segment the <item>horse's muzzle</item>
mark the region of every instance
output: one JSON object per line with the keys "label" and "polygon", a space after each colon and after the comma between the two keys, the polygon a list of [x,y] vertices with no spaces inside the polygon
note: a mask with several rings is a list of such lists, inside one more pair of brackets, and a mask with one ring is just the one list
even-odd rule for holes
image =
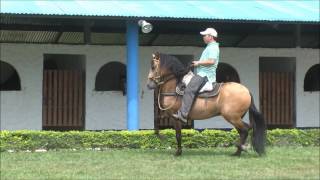
{"label": "horse's muzzle", "polygon": [[147,88],[150,90],[155,89],[157,85],[156,84],[154,81],[150,80],[148,80],[147,84]]}

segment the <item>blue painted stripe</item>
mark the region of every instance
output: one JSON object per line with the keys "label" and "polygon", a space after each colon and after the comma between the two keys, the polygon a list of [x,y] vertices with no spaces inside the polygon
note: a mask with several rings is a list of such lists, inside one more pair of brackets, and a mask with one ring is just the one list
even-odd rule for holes
{"label": "blue painted stripe", "polygon": [[127,42],[127,129],[130,130],[139,130],[139,76],[138,47],[138,36],[139,32],[138,25],[136,21],[128,21],[127,24],[127,32],[126,36]]}

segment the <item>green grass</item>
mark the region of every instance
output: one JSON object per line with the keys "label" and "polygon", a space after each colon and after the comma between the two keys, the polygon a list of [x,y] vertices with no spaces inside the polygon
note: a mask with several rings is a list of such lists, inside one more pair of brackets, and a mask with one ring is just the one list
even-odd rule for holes
{"label": "green grass", "polygon": [[236,148],[189,149],[184,149],[182,157],[173,157],[174,150],[152,150],[130,149],[117,150],[113,149],[102,151],[52,151],[41,153],[29,153],[25,152],[13,153],[1,153],[1,180],[8,179],[110,179],[319,179],[320,170],[319,159],[319,147],[268,147],[266,156],[258,157],[254,152],[250,151],[239,158],[230,156]]}

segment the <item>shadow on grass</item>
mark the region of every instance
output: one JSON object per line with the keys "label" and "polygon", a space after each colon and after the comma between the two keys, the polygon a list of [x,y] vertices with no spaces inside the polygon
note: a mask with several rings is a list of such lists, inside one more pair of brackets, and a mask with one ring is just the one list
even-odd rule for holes
{"label": "shadow on grass", "polygon": [[175,149],[157,150],[147,150],[152,154],[156,154],[161,155],[165,154],[169,156],[174,156],[177,158],[182,157],[193,157],[200,156],[198,157],[206,156],[215,157],[213,156],[221,157],[221,156],[233,158],[262,158],[266,155],[260,156],[252,150],[248,150],[247,152],[242,152],[241,156],[233,156],[233,154],[236,150],[236,148],[230,148],[222,149],[224,148],[219,148],[217,149],[183,149],[182,151],[182,155],[178,156],[175,156],[175,154],[176,150]]}

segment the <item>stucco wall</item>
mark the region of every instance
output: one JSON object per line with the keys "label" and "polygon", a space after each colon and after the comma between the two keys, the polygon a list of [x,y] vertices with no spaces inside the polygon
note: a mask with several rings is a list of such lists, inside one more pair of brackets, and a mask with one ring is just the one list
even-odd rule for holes
{"label": "stucco wall", "polygon": [[296,90],[296,102],[297,100],[296,115],[297,122],[296,125],[298,127],[320,127],[320,91],[314,92],[304,92],[304,79],[305,75],[311,66],[315,64],[320,63],[319,56],[319,50],[311,50],[305,49],[295,53],[297,58],[296,73],[296,81],[297,85]]}
{"label": "stucco wall", "polygon": [[15,67],[20,77],[21,83],[21,91],[0,91],[0,100],[1,102],[0,107],[1,129],[6,129],[10,130],[17,129],[42,129],[42,111],[41,107],[42,101],[42,55],[39,51],[38,47],[34,46],[30,46],[25,49],[24,46],[9,45],[5,45],[1,44],[0,60],[6,62]]}
{"label": "stucco wall", "polygon": [[[126,97],[119,92],[107,91],[109,92],[100,92],[94,91],[95,77],[100,68],[105,64],[112,61],[118,61],[126,64],[126,47],[122,46],[56,45],[18,44],[1,44],[1,53],[0,60],[7,62],[14,66],[18,72],[21,79],[22,91],[1,91],[1,105],[0,107],[1,129],[42,129],[42,92],[43,54],[76,54],[85,55],[86,63],[86,98],[85,121],[85,129],[90,130],[115,129],[126,129]],[[296,57],[297,66],[296,77],[296,114],[298,127],[319,127],[319,92],[307,93],[303,91],[303,82],[306,71],[313,65],[319,62],[318,50],[306,49],[276,49],[248,48],[221,48],[221,62],[229,63],[238,71],[241,82],[253,92],[256,104],[259,108],[259,56],[276,57]],[[193,55],[197,59],[202,52],[202,48],[196,47],[140,47],[140,68],[140,129],[153,129],[153,92],[146,89],[146,78],[150,65],[151,53],[158,51],[170,54],[182,54]],[[227,128],[232,127],[220,117],[216,117],[212,119],[201,121],[195,121],[195,128]]]}

